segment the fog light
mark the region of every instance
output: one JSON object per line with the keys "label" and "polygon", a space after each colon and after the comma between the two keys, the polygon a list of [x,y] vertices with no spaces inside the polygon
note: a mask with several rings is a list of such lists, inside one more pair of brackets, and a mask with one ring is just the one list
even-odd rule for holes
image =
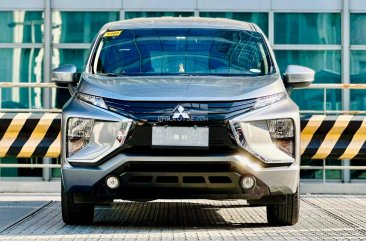
{"label": "fog light", "polygon": [[106,182],[107,186],[111,189],[115,189],[119,187],[120,183],[118,178],[115,176],[110,176],[106,178]]}
{"label": "fog light", "polygon": [[244,176],[241,180],[241,187],[244,189],[250,189],[254,187],[256,182],[254,177],[250,176]]}

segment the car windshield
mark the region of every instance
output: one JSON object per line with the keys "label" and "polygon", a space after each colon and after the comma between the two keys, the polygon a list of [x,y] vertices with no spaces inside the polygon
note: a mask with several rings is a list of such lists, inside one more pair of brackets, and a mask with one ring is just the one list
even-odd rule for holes
{"label": "car windshield", "polygon": [[251,31],[240,30],[188,28],[172,29],[160,28],[162,29],[131,29],[111,31],[107,31],[100,39],[97,47],[95,53],[91,67],[94,74],[136,76],[165,75],[223,75],[228,76],[232,75],[255,76],[271,74],[275,71],[266,43],[260,33]]}

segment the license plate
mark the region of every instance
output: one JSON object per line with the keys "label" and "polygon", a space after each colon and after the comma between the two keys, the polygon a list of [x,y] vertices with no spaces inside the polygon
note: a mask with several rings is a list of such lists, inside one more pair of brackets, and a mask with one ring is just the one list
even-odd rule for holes
{"label": "license plate", "polygon": [[162,146],[183,147],[208,147],[209,141],[209,127],[176,127],[165,126],[161,127],[152,127],[152,146]]}

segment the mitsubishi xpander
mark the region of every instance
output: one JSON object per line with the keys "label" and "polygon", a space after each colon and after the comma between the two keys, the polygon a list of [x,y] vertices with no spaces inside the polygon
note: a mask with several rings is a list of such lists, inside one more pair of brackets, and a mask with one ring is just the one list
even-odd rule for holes
{"label": "mitsubishi xpander", "polygon": [[280,74],[274,55],[264,34],[255,24],[222,19],[198,18],[149,18],[108,23],[100,30],[93,43],[83,72],[78,74],[75,65],[66,65],[53,70],[53,81],[58,85],[68,87],[73,97],[63,106],[62,123],[62,213],[64,222],[68,224],[89,223],[93,221],[95,205],[112,203],[114,199],[137,200],[205,198],[210,199],[244,199],[251,205],[266,205],[268,222],[273,225],[292,225],[297,222],[299,213],[299,199],[300,127],[298,106],[288,97],[291,89],[309,86],[314,77],[314,70],[290,64],[284,74]]}

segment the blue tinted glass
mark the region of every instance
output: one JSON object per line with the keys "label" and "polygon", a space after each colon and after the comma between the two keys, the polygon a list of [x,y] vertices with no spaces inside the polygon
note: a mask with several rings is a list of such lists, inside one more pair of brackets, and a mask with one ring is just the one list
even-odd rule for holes
{"label": "blue tinted glass", "polygon": [[[0,50],[0,81],[5,82],[43,82],[43,50],[38,48],[16,48],[10,49],[4,48]],[[2,88],[2,107],[7,108],[30,108],[28,107],[38,108],[42,108],[42,91],[38,88]]]}
{"label": "blue tinted glass", "polygon": [[353,44],[366,44],[366,33],[365,29],[366,23],[366,13],[351,13],[350,18],[350,43]]}
{"label": "blue tinted glass", "polygon": [[63,12],[55,11],[52,16],[53,26],[52,34],[54,43],[90,43],[103,25],[109,22],[118,20],[119,16],[119,12]]}
{"label": "blue tinted glass", "polygon": [[89,52],[89,49],[53,49],[53,68],[54,68],[67,64],[72,64],[76,65],[78,72],[81,72],[84,68],[84,66],[87,60]]}
{"label": "blue tinted glass", "polygon": [[268,37],[268,13],[258,13],[238,12],[200,12],[200,17],[220,18],[224,18],[242,21],[248,22],[252,22],[257,24]]}
{"label": "blue tinted glass", "polygon": [[341,83],[341,52],[336,50],[318,51],[312,51],[290,50],[276,50],[275,53],[277,62],[279,66],[281,73],[285,71],[287,66],[291,64],[298,65],[302,65],[314,69],[316,72],[315,79],[314,83]]}
{"label": "blue tinted glass", "polygon": [[110,73],[128,75],[149,75],[182,74],[206,74],[229,75],[248,75],[252,76],[269,74],[273,70],[268,49],[261,34],[257,32],[216,29],[187,29],[183,28],[177,29],[144,29],[113,31],[112,33],[118,35],[108,36],[108,31],[99,44],[103,47],[96,57],[97,73]]}
{"label": "blue tinted glass", "polygon": [[[53,68],[67,64],[72,64],[76,65],[77,69],[78,72],[82,72],[84,68],[84,66],[88,57],[89,51],[88,49],[53,49]],[[56,108],[62,108],[63,106],[71,96],[68,90],[69,89],[58,89],[57,88],[56,93],[55,103],[52,103],[52,106]],[[55,169],[54,171],[58,170],[59,169]]]}
{"label": "blue tinted glass", "polygon": [[[366,84],[366,51],[351,51],[350,62],[351,73],[350,80],[351,78],[351,83],[355,83]],[[351,94],[350,107],[353,110],[366,110],[366,90],[351,90]]]}
{"label": "blue tinted glass", "polygon": [[145,17],[160,17],[164,16],[181,17],[185,17],[194,16],[194,13],[192,12],[125,12],[125,19],[129,19]]}
{"label": "blue tinted glass", "polygon": [[[284,73],[287,66],[291,64],[302,65],[314,69],[316,72],[314,83],[341,83],[341,55],[340,51],[287,51],[279,50],[275,51],[276,57],[281,73]],[[323,96],[324,98],[323,90],[301,89],[297,90],[294,90],[291,96],[293,100],[297,103],[302,110],[323,110]],[[337,110],[341,109],[341,90],[327,90],[327,99],[326,108],[329,110]]]}
{"label": "blue tinted glass", "polygon": [[7,43],[41,43],[43,40],[43,12],[37,11],[0,11],[0,28],[1,32],[0,37],[0,42]]}
{"label": "blue tinted glass", "polygon": [[274,18],[274,38],[275,44],[341,44],[341,13],[275,13]]}

